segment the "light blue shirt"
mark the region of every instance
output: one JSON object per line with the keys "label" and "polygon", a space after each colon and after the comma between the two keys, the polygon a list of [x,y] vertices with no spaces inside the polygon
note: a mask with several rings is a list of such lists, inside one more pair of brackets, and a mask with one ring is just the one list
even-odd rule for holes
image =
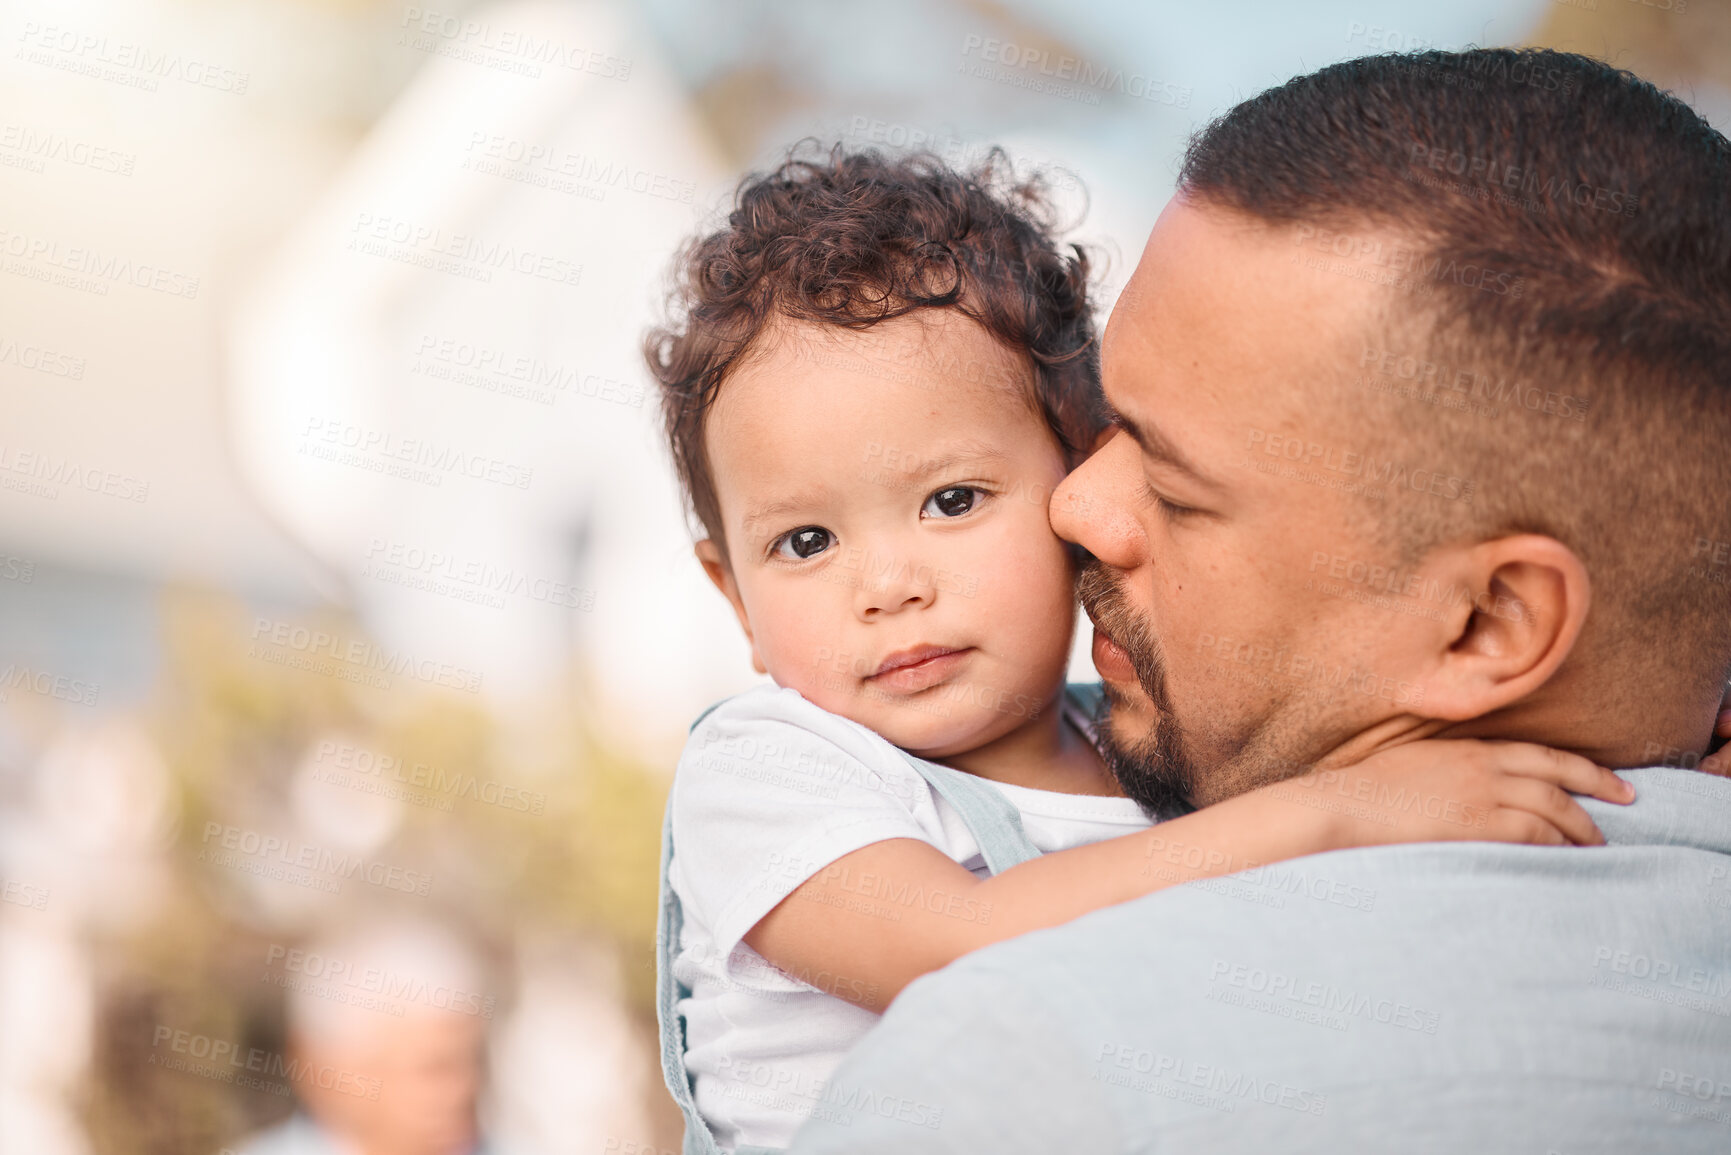
{"label": "light blue shirt", "polygon": [[836,1073],[792,1149],[799,1155],[869,1152],[1328,1152],[1468,1153],[1731,1152],[1731,782],[1691,770],[1651,768],[1621,772],[1639,794],[1628,808],[1581,798],[1611,846],[1559,849],[1483,843],[1422,844],[1327,853],[1161,892],[986,949],[910,985]]}

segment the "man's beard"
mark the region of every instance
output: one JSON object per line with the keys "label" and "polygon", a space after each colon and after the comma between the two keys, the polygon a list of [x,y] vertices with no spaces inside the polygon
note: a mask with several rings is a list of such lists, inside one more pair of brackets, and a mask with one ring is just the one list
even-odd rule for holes
{"label": "man's beard", "polygon": [[1198,771],[1185,745],[1183,733],[1171,709],[1160,646],[1145,622],[1130,607],[1110,569],[1096,559],[1088,558],[1083,564],[1077,582],[1077,596],[1100,629],[1126,653],[1156,716],[1149,733],[1126,745],[1111,729],[1110,718],[1113,703],[1123,695],[1106,682],[1096,720],[1102,755],[1124,793],[1138,803],[1151,818],[1162,819],[1189,812]]}

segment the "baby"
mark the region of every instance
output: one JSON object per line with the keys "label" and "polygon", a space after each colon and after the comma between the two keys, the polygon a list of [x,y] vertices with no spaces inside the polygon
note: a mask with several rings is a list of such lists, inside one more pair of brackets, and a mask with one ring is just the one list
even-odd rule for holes
{"label": "baby", "polygon": [[[687,1151],[781,1149],[808,1115],[845,1109],[824,1099],[824,1080],[904,985],[977,948],[1175,884],[1329,849],[1392,842],[1488,838],[1498,779],[1517,774],[1621,803],[1631,796],[1620,779],[1582,759],[1510,744],[1419,742],[1374,756],[1349,772],[1462,801],[1445,819],[1395,810],[1346,814],[1292,804],[1290,782],[1183,815],[1147,815],[1122,793],[1095,748],[1097,691],[1063,685],[1076,616],[1072,555],[1047,522],[1050,492],[1110,426],[1100,390],[1085,257],[1054,244],[1039,186],[1010,177],[1000,153],[973,174],[954,173],[932,158],[836,153],[747,181],[726,226],[682,254],[673,321],[646,341],[680,478],[706,537],[695,548],[704,570],[731,605],[767,684],[721,702],[695,724],[672,786],[664,845],[661,982],[664,1068],[688,1121]],[[1543,815],[1547,841],[1600,841],[1586,814],[1567,801]],[[909,1120],[937,1126],[936,1108],[900,1103]]]}

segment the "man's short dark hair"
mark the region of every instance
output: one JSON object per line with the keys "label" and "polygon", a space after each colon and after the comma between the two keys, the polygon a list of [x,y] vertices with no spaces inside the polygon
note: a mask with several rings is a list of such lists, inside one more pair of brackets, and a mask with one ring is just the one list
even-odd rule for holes
{"label": "man's short dark hair", "polygon": [[[1389,535],[1410,558],[1440,543],[1518,532],[1546,533],[1577,551],[1593,581],[1597,653],[1646,656],[1690,677],[1726,678],[1731,655],[1731,516],[1731,144],[1683,102],[1630,74],[1584,56],[1546,50],[1476,49],[1367,57],[1333,65],[1248,99],[1208,126],[1191,142],[1179,182],[1186,199],[1293,228],[1304,255],[1392,285],[1384,323],[1344,374],[1341,394],[1411,460],[1444,464],[1474,485],[1467,502],[1407,492],[1389,510]],[[1390,252],[1371,236],[1406,237],[1410,251]]]}
{"label": "man's short dark hair", "polygon": [[802,156],[798,145],[777,169],[743,179],[725,227],[695,239],[676,259],[669,321],[646,334],[644,353],[662,392],[662,414],[674,461],[693,513],[725,557],[725,537],[704,439],[705,418],[727,375],[775,323],[787,320],[860,330],[922,309],[952,309],[972,318],[1004,346],[1032,361],[1034,381],[1029,401],[1045,419],[1072,467],[1106,424],[1086,254],[1054,241],[1054,212],[1039,174],[1018,177],[1004,152],[994,148],[972,171],[955,171],[932,153],[891,157],[874,150]]}

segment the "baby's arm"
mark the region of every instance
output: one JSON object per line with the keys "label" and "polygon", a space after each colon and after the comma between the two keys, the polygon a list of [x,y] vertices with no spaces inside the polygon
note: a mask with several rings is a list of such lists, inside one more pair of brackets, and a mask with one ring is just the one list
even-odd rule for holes
{"label": "baby's arm", "polygon": [[[1041,856],[986,879],[978,878],[928,843],[902,837],[876,842],[844,855],[803,882],[743,936],[746,943],[785,972],[841,975],[834,992],[876,1012],[883,1010],[910,981],[978,948],[1180,883],[1234,873],[1265,863],[1336,849],[1392,843],[1459,840],[1591,845],[1603,843],[1598,830],[1565,790],[1624,804],[1634,791],[1609,771],[1575,755],[1524,743],[1428,739],[1381,752],[1350,768],[1319,771],[1263,787],[1138,833]],[[917,894],[921,901],[897,902],[895,896]]]}

